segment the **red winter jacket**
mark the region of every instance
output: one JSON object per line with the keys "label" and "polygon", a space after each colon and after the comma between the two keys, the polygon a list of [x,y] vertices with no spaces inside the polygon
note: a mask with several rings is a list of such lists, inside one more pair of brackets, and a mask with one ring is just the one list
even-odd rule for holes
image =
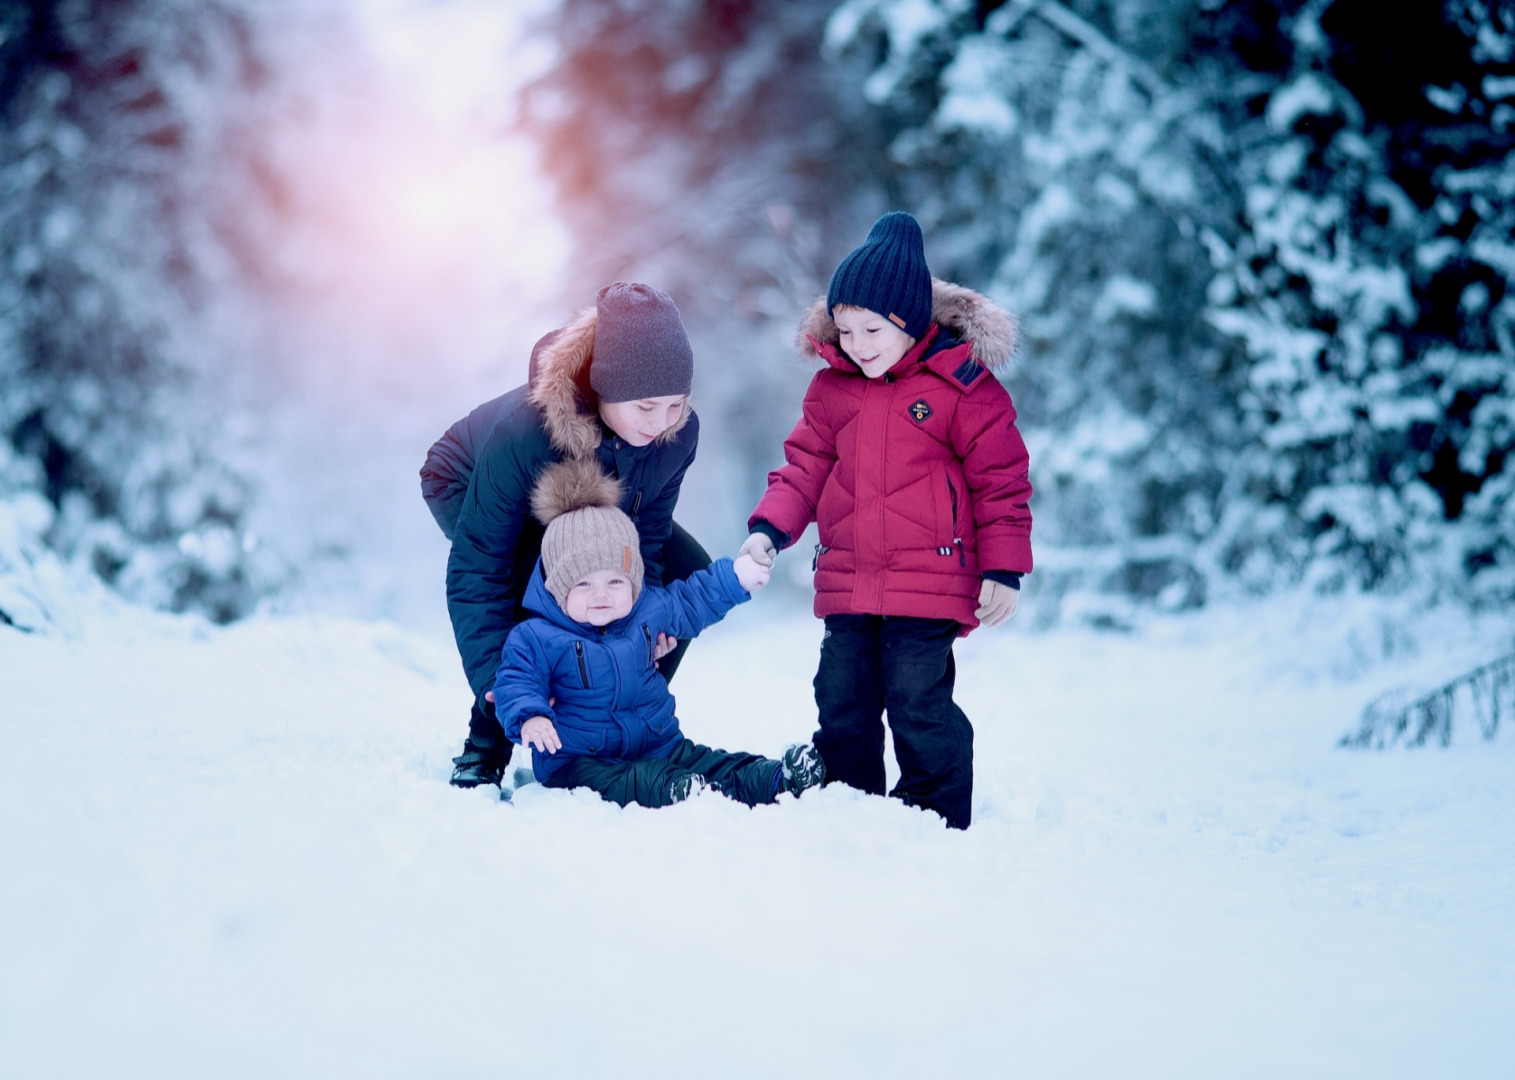
{"label": "red winter jacket", "polygon": [[915,347],[881,378],[870,380],[836,345],[839,335],[822,299],[802,320],[801,347],[828,362],[807,389],[802,417],[785,442],[786,465],[768,474],[768,489],[749,520],[749,529],[766,522],[785,544],[794,542],[811,521],[818,521],[820,540],[815,566],[815,614],[877,614],[956,619],[966,633],[973,628],[984,571],[1031,571],[1028,453],[1015,424],[1016,414],[1010,397],[990,371],[1007,361],[1015,346],[1015,320],[987,298],[962,287],[934,281],[933,324]]}

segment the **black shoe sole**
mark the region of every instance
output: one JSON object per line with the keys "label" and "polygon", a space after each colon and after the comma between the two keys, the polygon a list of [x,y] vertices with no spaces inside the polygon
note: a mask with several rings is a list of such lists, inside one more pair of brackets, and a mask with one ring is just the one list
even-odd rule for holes
{"label": "black shoe sole", "polygon": [[501,785],[502,775],[490,776],[460,776],[455,773],[450,779],[451,786],[465,789],[469,789],[480,786],[497,786]]}

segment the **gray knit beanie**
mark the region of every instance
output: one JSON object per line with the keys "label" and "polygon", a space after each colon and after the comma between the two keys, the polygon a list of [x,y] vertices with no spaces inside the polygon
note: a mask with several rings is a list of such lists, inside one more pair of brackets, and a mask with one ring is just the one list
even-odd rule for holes
{"label": "gray knit beanie", "polygon": [[532,513],[546,526],[541,548],[542,571],[548,591],[562,608],[571,587],[593,570],[611,570],[626,575],[632,583],[633,600],[640,595],[645,577],[638,532],[629,517],[619,509],[620,485],[602,472],[594,459],[569,459],[552,465],[543,471],[532,493]]}
{"label": "gray knit beanie", "polygon": [[689,339],[676,306],[668,295],[646,284],[616,282],[601,289],[597,296],[593,354],[589,374],[591,386],[602,401],[613,403],[689,393],[692,385],[693,355]]}
{"label": "gray knit beanie", "polygon": [[919,224],[910,214],[897,211],[886,214],[875,223],[863,244],[843,259],[832,276],[826,297],[828,315],[838,305],[849,305],[870,310],[887,318],[912,338],[921,339],[930,325],[932,312],[932,278],[924,256],[924,240]]}

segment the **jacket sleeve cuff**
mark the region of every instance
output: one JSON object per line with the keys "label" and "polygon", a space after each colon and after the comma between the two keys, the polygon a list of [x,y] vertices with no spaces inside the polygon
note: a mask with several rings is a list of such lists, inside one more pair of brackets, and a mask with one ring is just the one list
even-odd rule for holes
{"label": "jacket sleeve cuff", "polygon": [[725,589],[727,599],[734,604],[740,604],[750,599],[751,595],[742,585],[734,570],[734,561],[729,557],[723,557],[713,562],[711,567],[715,572],[717,578]]}
{"label": "jacket sleeve cuff", "polygon": [[750,528],[750,533],[760,533],[766,536],[773,544],[776,550],[781,550],[787,547],[791,542],[788,534],[780,531],[768,521],[760,519],[753,522]]}
{"label": "jacket sleeve cuff", "polygon": [[1021,588],[1022,573],[1010,571],[992,570],[984,570],[981,575],[983,579],[996,582],[1017,590]]}

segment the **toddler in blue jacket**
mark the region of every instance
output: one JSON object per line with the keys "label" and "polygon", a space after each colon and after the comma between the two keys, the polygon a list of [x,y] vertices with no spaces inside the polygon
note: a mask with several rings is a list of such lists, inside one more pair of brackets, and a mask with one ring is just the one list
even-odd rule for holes
{"label": "toddler in blue jacket", "polygon": [[797,794],[824,781],[824,766],[812,745],[792,746],[780,760],[707,748],[684,737],[675,714],[675,701],[655,663],[658,635],[690,639],[768,582],[769,570],[748,556],[722,560],[664,588],[646,586],[635,524],[618,508],[619,488],[592,460],[567,460],[545,470],[532,494],[532,512],[546,527],[539,560],[526,590],[525,606],[534,616],[514,627],[505,643],[494,687],[495,714],[512,743],[531,745],[535,777],[547,787],[588,787],[619,805],[667,806],[708,787],[749,805],[774,802],[781,790]]}

